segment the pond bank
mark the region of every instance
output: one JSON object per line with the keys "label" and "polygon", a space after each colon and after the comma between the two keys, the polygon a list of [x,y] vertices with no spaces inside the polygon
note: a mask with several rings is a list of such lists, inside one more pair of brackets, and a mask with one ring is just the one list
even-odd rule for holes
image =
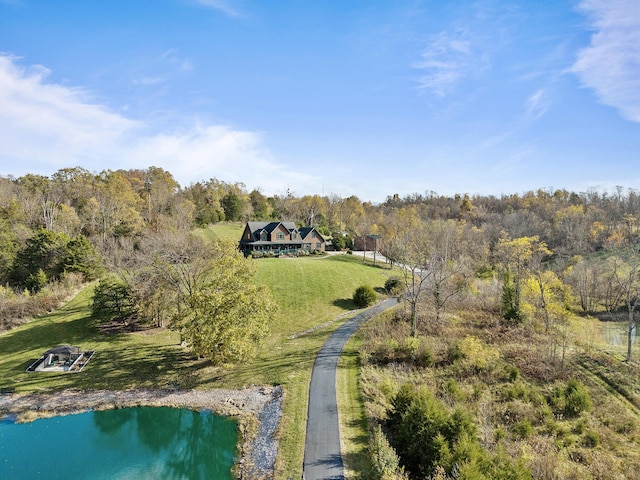
{"label": "pond bank", "polygon": [[20,421],[30,421],[38,418],[86,412],[92,410],[100,410],[141,406],[159,406],[196,409],[207,409],[219,415],[238,417],[238,425],[242,439],[239,447],[240,457],[237,463],[237,476],[241,479],[273,479],[274,465],[278,445],[274,437],[282,412],[282,387],[265,386],[233,390],[222,389],[177,391],[162,390],[90,391],[67,390],[55,393],[37,394],[0,394],[0,416],[14,416]]}

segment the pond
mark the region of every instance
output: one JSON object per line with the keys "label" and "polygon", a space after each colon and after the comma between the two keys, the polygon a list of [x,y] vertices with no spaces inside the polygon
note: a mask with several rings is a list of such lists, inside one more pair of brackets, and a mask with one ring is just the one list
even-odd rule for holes
{"label": "pond", "polygon": [[[628,322],[601,322],[601,329],[603,340],[610,345],[619,346],[626,346],[628,339]],[[640,332],[638,332],[638,328],[635,328],[632,337],[632,344],[635,348],[639,341]]]}
{"label": "pond", "polygon": [[135,407],[55,417],[18,424],[8,420],[0,422],[0,478],[17,480],[38,478],[55,479],[83,478],[100,479],[138,479],[142,478],[183,479],[233,479],[231,474],[237,441],[236,422],[209,412],[163,407]]}

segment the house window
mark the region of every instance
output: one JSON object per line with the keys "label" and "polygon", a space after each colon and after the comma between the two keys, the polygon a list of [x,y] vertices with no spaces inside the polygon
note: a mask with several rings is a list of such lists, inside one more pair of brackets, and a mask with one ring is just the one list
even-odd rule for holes
{"label": "house window", "polygon": [[277,240],[284,240],[284,233],[280,232],[278,233],[277,234]]}
{"label": "house window", "polygon": [[322,245],[319,241],[317,244],[316,242],[316,249],[321,249]]}
{"label": "house window", "polygon": [[294,231],[292,234],[292,239],[297,239],[297,235]]}
{"label": "house window", "polygon": [[263,241],[267,241],[267,234],[266,232],[262,232],[261,235],[261,240]]}
{"label": "house window", "polygon": [[316,238],[316,232],[314,231],[312,231],[312,238]]}

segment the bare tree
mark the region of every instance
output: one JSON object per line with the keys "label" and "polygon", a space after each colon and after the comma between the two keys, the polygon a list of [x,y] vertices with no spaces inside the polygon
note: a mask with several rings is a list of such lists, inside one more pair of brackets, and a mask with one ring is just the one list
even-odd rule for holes
{"label": "bare tree", "polygon": [[[636,309],[640,303],[640,245],[636,244],[628,248],[626,261],[619,256],[612,257],[610,264],[611,269],[610,272],[611,285],[615,292],[615,297],[619,299],[625,305],[627,312],[627,352],[626,361],[631,361],[632,355],[633,336],[637,326],[635,318],[635,313]],[[613,308],[617,308],[620,303],[610,304],[609,311],[611,312]]]}
{"label": "bare tree", "polygon": [[465,245],[464,225],[452,220],[450,221],[435,221],[428,224],[423,223],[413,224],[401,230],[385,244],[385,253],[401,270],[401,275],[405,288],[405,299],[410,307],[411,332],[414,337],[417,332],[417,310],[420,302],[428,299],[435,310],[435,323],[440,322],[447,303],[466,287],[470,274],[468,258],[464,255]]}

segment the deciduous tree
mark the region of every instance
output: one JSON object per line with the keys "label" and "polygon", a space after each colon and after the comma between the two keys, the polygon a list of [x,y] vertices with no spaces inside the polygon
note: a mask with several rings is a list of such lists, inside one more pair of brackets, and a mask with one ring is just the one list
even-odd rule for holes
{"label": "deciduous tree", "polygon": [[92,313],[94,317],[102,321],[121,320],[125,320],[137,314],[137,306],[128,285],[123,281],[113,276],[109,276],[102,279],[95,288],[92,303]]}
{"label": "deciduous tree", "polygon": [[189,345],[197,355],[207,358],[216,363],[238,362],[247,360],[256,354],[259,343],[268,333],[270,321],[276,308],[269,291],[266,287],[254,283],[255,269],[250,259],[246,259],[233,245],[217,242],[212,247],[211,274],[207,277],[207,281],[185,296],[185,308],[175,314],[171,327],[179,331],[185,343]]}
{"label": "deciduous tree", "polygon": [[[551,254],[545,243],[541,241],[538,236],[524,237],[511,239],[507,234],[503,234],[496,245],[496,256],[502,268],[504,276],[505,293],[503,300],[504,315],[506,320],[517,322],[521,321],[521,297],[522,283],[531,273],[539,270],[543,258]],[[512,288],[513,294],[506,295]],[[504,301],[509,298],[509,302]]]}
{"label": "deciduous tree", "polygon": [[[609,275],[611,287],[616,291],[615,295],[624,305],[627,311],[627,353],[626,360],[631,362],[632,356],[632,352],[633,336],[637,326],[635,318],[635,313],[636,309],[640,303],[640,245],[633,245],[625,250],[626,256],[626,260],[619,256],[611,257]],[[617,308],[618,304],[616,301],[612,306]]]}

